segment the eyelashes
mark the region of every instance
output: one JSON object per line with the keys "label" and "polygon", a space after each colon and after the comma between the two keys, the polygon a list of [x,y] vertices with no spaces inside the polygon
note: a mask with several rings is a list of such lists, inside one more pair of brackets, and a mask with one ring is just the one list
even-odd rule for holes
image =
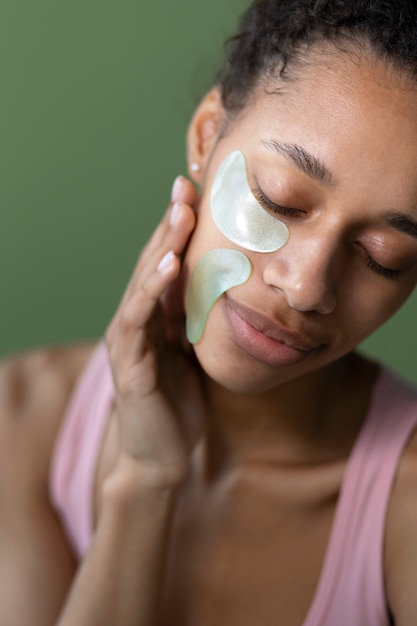
{"label": "eyelashes", "polygon": [[[254,189],[252,189],[252,193],[263,208],[275,214],[286,217],[293,218],[298,218],[306,215],[306,212],[301,210],[283,206],[272,201],[263,191],[257,183]],[[400,276],[402,272],[401,270],[395,270],[387,268],[378,263],[362,245],[358,244],[362,255],[368,268],[378,275],[390,280],[397,280]]]}
{"label": "eyelashes", "polygon": [[364,257],[367,266],[373,271],[379,275],[384,277],[390,280],[397,280],[401,274],[401,270],[395,270],[387,268],[381,265],[377,262],[375,260],[368,252],[365,248],[361,247],[362,253]]}
{"label": "eyelashes", "polygon": [[283,206],[275,203],[267,197],[257,183],[255,188],[251,190],[255,197],[261,205],[268,210],[274,213],[282,216],[293,217],[298,217],[303,215],[306,213],[303,211]]}

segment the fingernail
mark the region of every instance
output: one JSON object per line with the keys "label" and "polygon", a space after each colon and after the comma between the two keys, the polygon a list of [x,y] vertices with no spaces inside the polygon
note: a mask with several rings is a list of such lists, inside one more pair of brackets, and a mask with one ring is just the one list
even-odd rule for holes
{"label": "fingernail", "polygon": [[178,214],[180,210],[180,203],[176,202],[175,202],[171,209],[170,220],[170,225],[172,226],[175,222],[177,218]]}
{"label": "fingernail", "polygon": [[175,180],[172,189],[171,195],[171,199],[172,201],[176,201],[181,190],[183,183],[184,180],[182,176],[178,176]]}
{"label": "fingernail", "polygon": [[168,251],[170,252],[166,253],[160,262],[157,268],[159,272],[162,272],[168,268],[173,262],[175,258],[175,253],[174,255],[173,251]]}

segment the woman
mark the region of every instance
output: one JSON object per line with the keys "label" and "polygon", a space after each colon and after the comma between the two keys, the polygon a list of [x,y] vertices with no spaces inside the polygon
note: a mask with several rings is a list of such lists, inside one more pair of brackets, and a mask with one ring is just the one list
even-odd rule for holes
{"label": "woman", "polygon": [[412,2],[267,0],[253,3],[243,18],[226,71],[200,104],[190,124],[187,145],[190,176],[200,193],[183,177],[176,179],[167,213],[142,254],[103,344],[21,357],[4,363],[1,378],[2,611],[4,624],[231,625],[412,625],[417,615],[414,583],[417,560],[415,490],[417,486],[417,392],[378,364],[356,354],[353,348],[401,307],[417,281],[417,16]]}

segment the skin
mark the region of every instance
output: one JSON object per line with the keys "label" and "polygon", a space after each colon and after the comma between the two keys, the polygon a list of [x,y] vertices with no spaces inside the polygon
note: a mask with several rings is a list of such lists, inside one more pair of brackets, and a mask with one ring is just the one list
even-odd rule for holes
{"label": "skin", "polygon": [[[339,52],[330,57],[320,50],[282,94],[267,95],[261,87],[241,116],[228,122],[216,89],[208,94],[194,115],[188,134],[189,163],[199,162],[201,169],[193,181],[202,186],[198,202],[193,186],[183,178],[176,182],[170,207],[141,257],[106,335],[116,394],[98,464],[95,485],[95,538],[87,557],[77,569],[61,527],[45,495],[52,446],[68,396],[90,348],[18,357],[4,363],[0,376],[1,422],[1,536],[0,590],[4,624],[105,624],[156,626],[187,623],[191,626],[273,624],[300,625],[309,609],[320,572],[348,455],[368,408],[378,367],[351,352],[355,346],[399,309],[417,282],[417,240],[387,225],[385,211],[394,209],[417,219],[417,93],[410,84],[371,58],[353,59]],[[201,256],[215,247],[233,247],[215,227],[210,216],[209,191],[215,172],[226,155],[239,148],[247,157],[249,182],[260,186],[273,201],[298,211],[278,217],[288,225],[292,236],[281,250],[269,255],[247,252],[254,269],[248,282],[230,291],[235,311],[254,310],[298,337],[307,353],[268,343],[261,357],[237,341],[231,330],[227,296],[213,306],[203,335],[192,354],[183,337],[183,312],[179,306],[192,272]],[[385,568],[387,597],[396,625],[411,626],[417,612],[414,584],[417,557],[415,491],[417,484],[417,441],[413,436],[401,463],[387,518]],[[325,163],[338,183],[331,186],[314,180],[261,142],[273,140],[299,144]],[[367,255],[386,267],[402,271],[395,281],[373,270]],[[45,407],[43,388],[57,391]],[[35,433],[40,441],[39,454],[32,454]]]}

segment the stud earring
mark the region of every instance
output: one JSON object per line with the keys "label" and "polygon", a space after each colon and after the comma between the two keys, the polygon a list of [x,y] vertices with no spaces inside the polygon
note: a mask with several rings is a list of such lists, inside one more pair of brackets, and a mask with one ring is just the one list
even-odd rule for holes
{"label": "stud earring", "polygon": [[199,172],[200,170],[200,166],[197,162],[193,162],[195,163],[192,163],[190,167],[191,167],[191,171],[195,172]]}

